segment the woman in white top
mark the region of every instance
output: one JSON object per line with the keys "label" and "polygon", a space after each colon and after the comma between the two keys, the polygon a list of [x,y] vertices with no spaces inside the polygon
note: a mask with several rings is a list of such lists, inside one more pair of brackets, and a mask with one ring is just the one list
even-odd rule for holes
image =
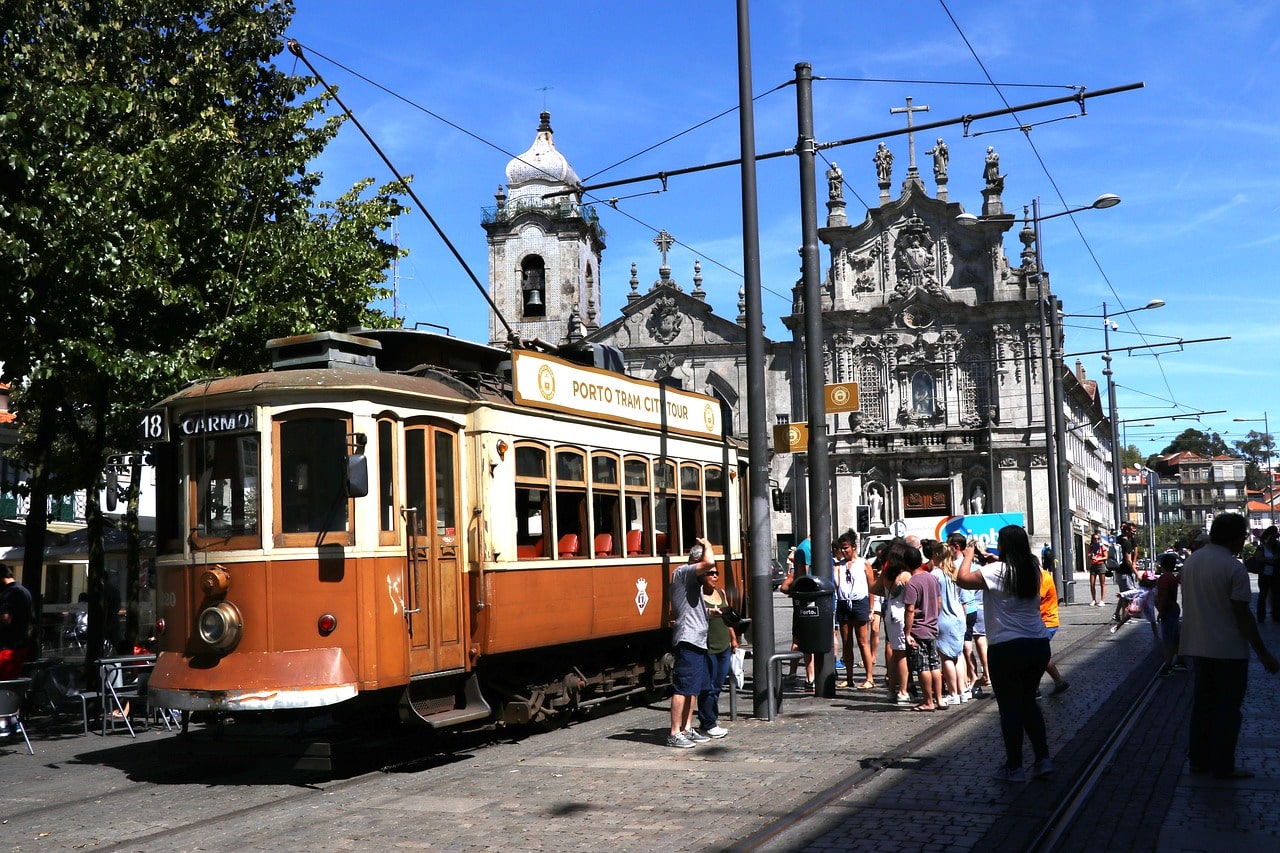
{"label": "woman in white top", "polygon": [[975,545],[971,540],[965,548],[963,561],[955,580],[961,588],[984,591],[983,602],[988,642],[989,672],[997,702],[1006,754],[1006,763],[996,771],[995,778],[1013,783],[1026,778],[1022,765],[1022,742],[1024,730],[1034,751],[1033,777],[1048,776],[1053,769],[1048,753],[1045,721],[1035,701],[1035,691],[1050,659],[1048,632],[1042,620],[1039,607],[1040,568],[1024,529],[1011,524],[998,531],[999,561],[974,567]]}
{"label": "woman in white top", "polygon": [[837,543],[834,575],[836,599],[836,620],[840,635],[847,687],[855,687],[853,668],[855,643],[860,652],[866,676],[856,689],[872,689],[874,685],[874,670],[875,660],[869,641],[870,601],[869,589],[872,573],[866,561],[857,555],[857,535],[851,530],[842,535]]}

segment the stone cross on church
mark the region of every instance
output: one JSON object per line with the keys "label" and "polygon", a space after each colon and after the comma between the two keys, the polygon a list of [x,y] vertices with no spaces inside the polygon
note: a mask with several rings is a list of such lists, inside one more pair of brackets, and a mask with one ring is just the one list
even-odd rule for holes
{"label": "stone cross on church", "polygon": [[912,114],[916,112],[926,112],[930,110],[930,105],[914,106],[912,97],[906,97],[906,107],[891,107],[891,115],[905,113],[907,117],[909,148],[909,164],[906,178],[904,183],[914,180],[918,182],[919,176],[916,163],[915,148]]}
{"label": "stone cross on church", "polygon": [[652,242],[659,248],[662,260],[661,267],[668,267],[667,256],[668,252],[675,241],[673,237],[662,228]]}

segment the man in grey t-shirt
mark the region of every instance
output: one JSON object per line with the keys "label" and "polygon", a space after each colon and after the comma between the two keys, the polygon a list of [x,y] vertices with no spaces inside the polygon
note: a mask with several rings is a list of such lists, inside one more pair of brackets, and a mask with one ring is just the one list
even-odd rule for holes
{"label": "man in grey t-shirt", "polygon": [[711,544],[705,539],[699,539],[690,551],[688,562],[673,573],[670,595],[673,622],[674,666],[672,675],[673,691],[670,710],[671,728],[666,745],[679,748],[689,748],[709,738],[693,731],[691,724],[697,695],[708,686],[707,636],[708,630],[707,616],[701,592],[704,575],[715,566],[715,555]]}

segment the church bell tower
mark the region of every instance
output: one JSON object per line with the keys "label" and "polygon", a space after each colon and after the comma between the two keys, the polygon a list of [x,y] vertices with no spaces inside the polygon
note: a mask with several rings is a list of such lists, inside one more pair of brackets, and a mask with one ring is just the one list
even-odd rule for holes
{"label": "church bell tower", "polygon": [[[580,180],[563,155],[555,147],[549,113],[544,111],[532,146],[506,165],[506,188],[499,186],[494,207],[485,210],[483,225],[488,235],[490,295],[518,337],[558,344],[598,329],[600,309],[600,259],[605,239],[594,209],[581,203]],[[490,317],[490,344],[499,345],[506,343],[506,332],[497,317]]]}

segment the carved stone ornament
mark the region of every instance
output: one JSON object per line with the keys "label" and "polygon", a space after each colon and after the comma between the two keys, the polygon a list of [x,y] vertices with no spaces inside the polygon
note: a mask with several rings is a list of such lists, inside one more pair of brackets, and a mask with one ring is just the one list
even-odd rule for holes
{"label": "carved stone ornament", "polygon": [[919,288],[936,294],[941,292],[937,277],[934,240],[930,237],[928,227],[918,216],[913,215],[898,233],[894,246],[894,265],[897,282],[895,292],[900,298]]}
{"label": "carved stone ornament", "polygon": [[933,325],[936,319],[933,311],[927,306],[918,303],[914,303],[906,307],[903,311],[901,317],[902,324],[907,327],[913,329],[927,328]]}
{"label": "carved stone ornament", "polygon": [[669,344],[679,335],[683,322],[683,316],[678,309],[674,297],[661,297],[656,300],[646,326],[651,336],[661,344]]}

